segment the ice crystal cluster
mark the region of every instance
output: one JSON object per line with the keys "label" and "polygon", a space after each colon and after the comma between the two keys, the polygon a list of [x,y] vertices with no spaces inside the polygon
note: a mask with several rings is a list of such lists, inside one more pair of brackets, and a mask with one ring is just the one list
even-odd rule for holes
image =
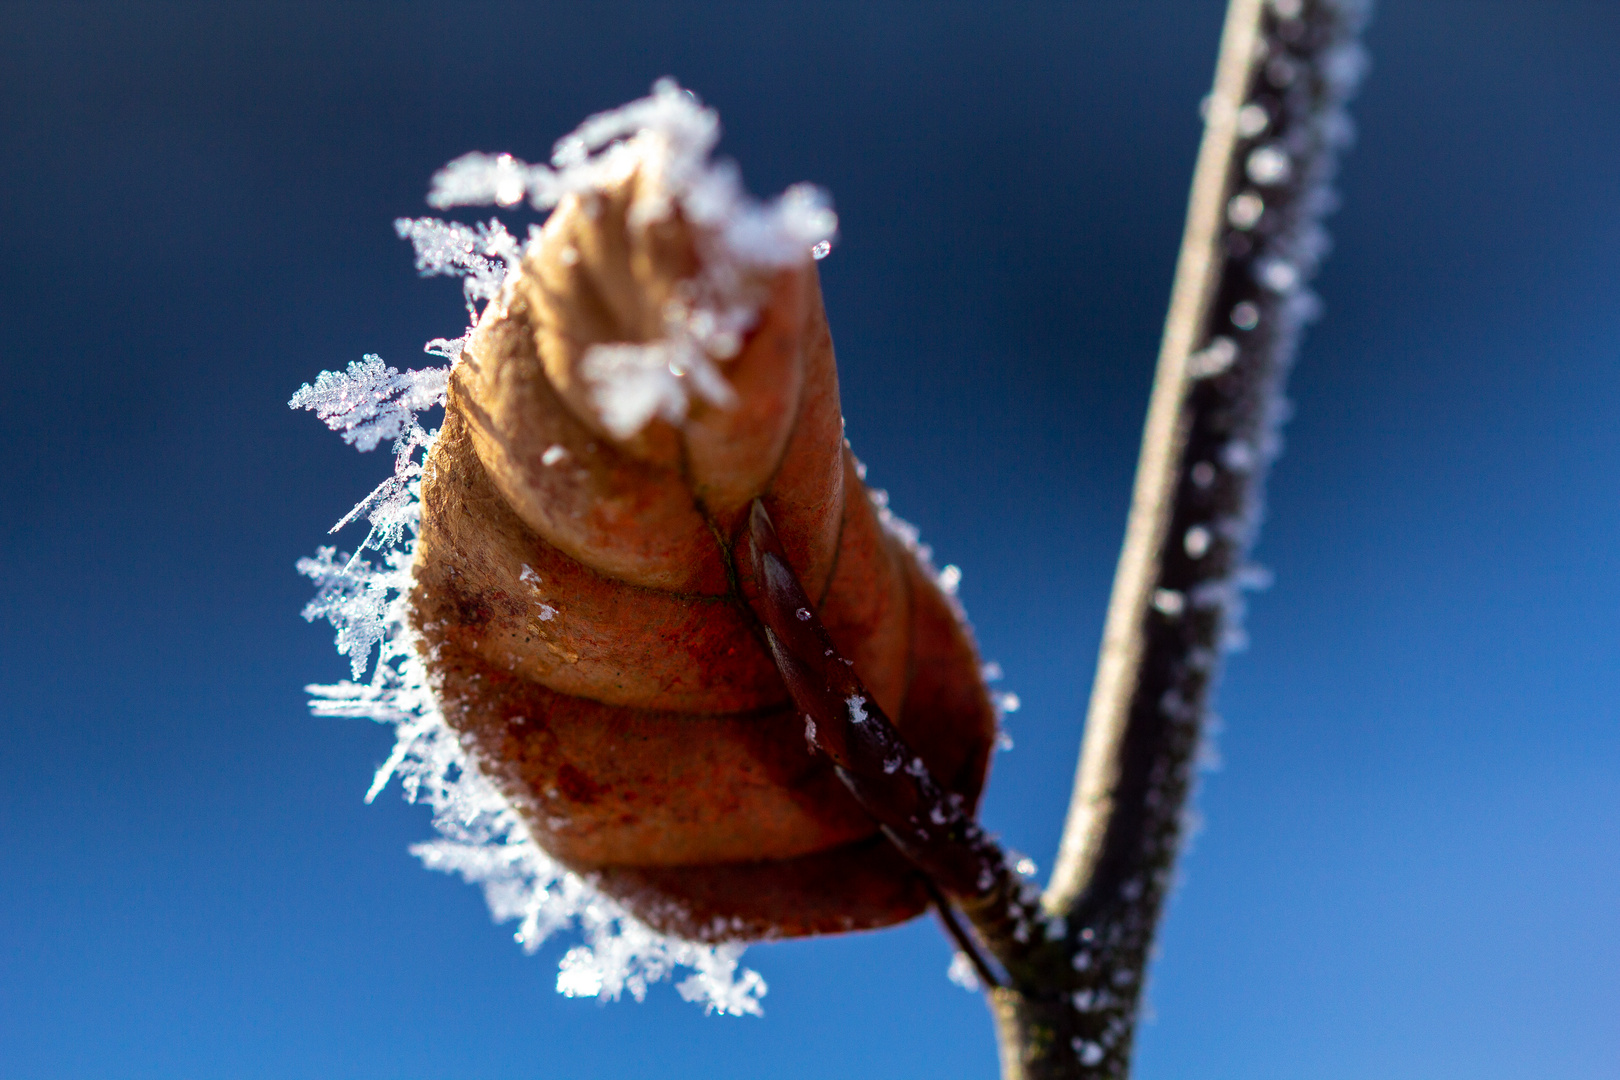
{"label": "ice crystal cluster", "polygon": [[[452,161],[435,176],[428,202],[438,208],[493,204],[511,207],[526,199],[536,209],[548,209],[570,195],[586,198],[641,174],[627,220],[632,229],[669,218],[677,209],[690,228],[701,268],[696,276],[680,283],[663,313],[664,335],[653,342],[597,344],[586,353],[580,368],[603,424],[616,438],[628,438],[656,416],[677,424],[685,417],[692,395],[725,408],[735,397],[718,366],[737,354],[763,299],[762,270],[796,265],[809,253],[819,258],[828,252],[838,222],[823,191],[809,184],[797,184],[769,203],[759,204],[746,193],[735,165],[709,158],[720,134],[715,111],[698,106],[696,97],[667,78],[656,84],[650,97],[593,117],[556,144],[551,165],[532,165],[511,156],[472,153]],[[474,235],[459,225],[452,246],[487,260],[467,269],[469,302],[488,288],[495,272],[486,255],[503,255],[516,248],[504,232]],[[440,241],[434,238],[431,257],[419,255],[419,266],[428,273],[459,270],[452,257],[441,268]],[[400,223],[414,241],[427,222]]]}
{"label": "ice crystal cluster", "polygon": [[[402,372],[372,355],[303,386],[288,404],[310,410],[362,452],[392,442],[395,471],[332,530],[365,516],[372,529],[351,556],[326,546],[297,565],[319,590],[302,614],[335,626],[338,650],[351,661],[352,680],[308,687],[315,715],[367,718],[394,726],[397,741],[365,797],[369,803],[397,776],[408,800],[428,804],[439,837],[411,849],[427,865],[479,884],[497,921],[518,920],[517,940],[531,952],[556,932],[575,928],[584,940],[562,958],[556,987],[565,995],[642,999],[649,985],[685,968],[677,992],[715,1012],[758,1015],[766,986],[759,974],[739,966],[740,944],[703,945],[658,933],[545,854],[518,812],[481,770],[440,709],[408,617],[424,462],[438,432],[423,428],[418,414],[444,402],[446,382],[467,337],[427,343],[449,366]],[[827,253],[837,222],[821,192],[803,184],[764,205],[747,196],[734,167],[709,157],[719,135],[717,116],[670,80],[663,80],[649,97],[592,118],[557,144],[550,165],[530,165],[508,155],[468,154],[437,173],[428,202],[438,208],[482,204],[552,206],[571,194],[587,198],[641,170],[631,225],[664,219],[677,210],[692,228],[703,270],[672,299],[660,341],[597,346],[582,365],[604,422],[616,434],[629,435],[657,415],[678,423],[693,393],[722,408],[733,400],[719,366],[735,354],[758,315],[763,271]],[[538,228],[521,245],[498,220],[470,225],[425,218],[400,220],[395,228],[413,244],[420,272],[461,277],[471,319],[476,322],[482,304],[500,304]]]}

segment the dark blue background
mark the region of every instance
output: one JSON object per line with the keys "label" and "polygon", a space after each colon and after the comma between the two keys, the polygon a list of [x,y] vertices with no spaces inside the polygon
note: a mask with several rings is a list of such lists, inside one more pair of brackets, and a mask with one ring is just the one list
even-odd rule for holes
{"label": "dark blue background", "polygon": [[[1117,546],[1222,11],[1217,0],[1145,4],[6,5],[0,15],[0,335],[7,406],[0,455],[0,1076],[15,1078],[937,1077],[994,1075],[993,1039],[982,1003],[944,981],[948,950],[933,926],[751,950],[772,987],[764,1020],[707,1018],[661,986],[644,1005],[566,1001],[551,991],[561,942],[528,959],[488,918],[477,890],[417,866],[405,848],[430,832],[425,810],[361,796],[391,737],[370,725],[307,717],[300,685],[344,673],[326,630],[297,620],[309,589],[291,567],[386,470],[283,404],[301,382],[371,351],[419,367],[422,341],[459,330],[458,289],[415,277],[390,220],[418,212],[432,170],[470,148],[538,158],[579,120],[673,74],[721,109],[728,152],[760,193],[810,178],[834,192],[844,239],[822,266],[853,441],[899,509],[953,563],[985,649],[1026,703],[993,778],[985,819],[1047,868],[1054,852]],[[1620,10],[1608,3],[1387,2],[1367,37],[1374,59],[1321,290],[1327,313],[1306,341],[1259,558],[1277,571],[1221,692],[1225,769],[1206,780],[1199,804],[1210,824],[1182,866],[1140,1038],[1140,1077],[1620,1077],[1620,727],[1616,721],[1620,513]]]}

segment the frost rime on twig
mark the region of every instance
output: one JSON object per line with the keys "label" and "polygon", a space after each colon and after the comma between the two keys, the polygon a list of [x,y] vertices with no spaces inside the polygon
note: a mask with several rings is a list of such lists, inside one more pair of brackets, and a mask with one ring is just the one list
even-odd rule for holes
{"label": "frost rime on twig", "polygon": [[1030,1051],[1023,1076],[1075,1080],[1126,1075],[1151,945],[1193,819],[1187,804],[1209,731],[1209,708],[1223,652],[1241,647],[1242,596],[1270,579],[1247,559],[1260,522],[1266,468],[1280,450],[1280,427],[1289,411],[1282,390],[1301,330],[1319,307],[1308,286],[1328,245],[1320,220],[1335,203],[1328,184],[1351,127],[1343,108],[1365,61],[1356,37],[1367,12],[1364,0],[1231,0],[1165,330],[1126,536],[1114,585],[1068,821],[1044,906],[1069,922],[1072,965],[1051,964],[1031,992],[997,1009],[1004,1046]]}

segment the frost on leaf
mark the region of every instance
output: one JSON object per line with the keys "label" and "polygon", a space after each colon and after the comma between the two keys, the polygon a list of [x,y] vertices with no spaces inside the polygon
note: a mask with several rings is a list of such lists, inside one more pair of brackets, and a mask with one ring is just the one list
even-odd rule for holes
{"label": "frost on leaf", "polygon": [[497,220],[471,227],[429,218],[413,219],[401,218],[394,223],[401,238],[410,240],[416,252],[416,267],[425,276],[443,275],[464,277],[463,288],[470,313],[475,313],[477,301],[495,299],[510,272],[520,259],[520,249],[515,239]]}
{"label": "frost on leaf", "polygon": [[[410,451],[429,448],[436,433],[422,433],[413,416],[400,438],[395,474],[344,521],[371,507],[373,530],[352,558],[325,546],[297,567],[316,582],[318,593],[303,612],[305,619],[326,618],[337,630],[337,649],[350,659],[353,681],[307,687],[315,715],[365,718],[395,726],[396,742],[366,796],[368,803],[397,775],[408,800],[429,805],[439,837],[411,849],[428,867],[454,873],[481,886],[497,921],[519,920],[516,939],[530,953],[555,932],[576,925],[585,940],[566,954],[557,982],[560,993],[617,999],[625,990],[640,1001],[649,985],[684,967],[693,973],[676,987],[682,997],[726,1014],[758,1014],[766,985],[757,973],[739,967],[740,945],[707,946],[656,933],[548,856],[533,839],[517,810],[483,772],[443,717],[406,615],[420,512],[420,463]],[[424,408],[437,398],[416,398]]]}
{"label": "frost on leaf", "polygon": [[[408,800],[429,805],[439,837],[412,847],[424,864],[480,885],[496,921],[517,920],[516,940],[531,953],[555,933],[574,928],[582,939],[561,961],[556,988],[564,995],[643,999],[650,984],[687,970],[676,992],[712,1012],[758,1015],[767,984],[756,972],[740,967],[741,944],[705,945],[658,933],[550,857],[534,840],[518,810],[488,777],[443,717],[406,610],[420,524],[423,463],[439,432],[423,429],[417,414],[443,403],[449,367],[401,372],[371,354],[342,372],[325,372],[294,394],[289,406],[310,411],[362,452],[392,442],[395,471],[332,530],[366,516],[372,529],[351,556],[325,546],[297,566],[318,588],[302,615],[332,623],[338,649],[350,661],[352,680],[307,687],[315,715],[364,718],[394,726],[396,743],[365,796],[369,803],[397,776]],[[716,117],[667,80],[649,98],[592,118],[557,146],[552,167],[527,165],[509,156],[467,155],[436,175],[429,202],[436,207],[484,203],[552,205],[566,193],[588,191],[627,165],[652,168],[661,180],[637,213],[657,217],[678,204],[688,219],[706,227],[716,246],[704,252],[710,271],[668,316],[669,336],[636,354],[606,352],[596,368],[617,431],[658,415],[680,418],[689,391],[723,406],[731,390],[712,363],[730,356],[755,317],[754,298],[742,281],[749,266],[785,265],[831,238],[837,223],[819,191],[799,187],[763,207],[743,194],[734,170],[707,158],[719,133]],[[397,232],[413,244],[422,274],[461,276],[470,315],[476,320],[478,302],[497,301],[524,250],[498,220],[472,226],[423,218],[396,221]],[[466,338],[430,340],[425,351],[458,363]]]}
{"label": "frost on leaf", "polygon": [[[413,536],[420,513],[417,490],[422,469],[419,453],[425,457],[434,435],[421,427],[416,413],[444,403],[449,368],[431,368],[401,373],[373,354],[350,364],[346,372],[322,372],[313,385],[307,383],[289,400],[289,407],[314,410],[324,423],[362,451],[372,450],[384,439],[392,440],[396,458],[395,472],[332,528],[333,533],[365,514],[373,530],[354,557],[368,549],[384,551],[400,543],[408,532]],[[338,624],[331,611],[325,608],[311,615],[312,608],[305,611],[305,618],[327,617]],[[300,564],[300,572],[313,575],[325,590],[325,580]],[[441,339],[429,343],[429,350],[446,344]],[[340,651],[344,651],[340,625]]]}
{"label": "frost on leaf", "polygon": [[[631,437],[655,417],[680,423],[694,397],[722,409],[734,404],[734,394],[718,367],[735,356],[757,317],[763,294],[758,274],[827,255],[838,223],[825,192],[809,184],[795,185],[773,200],[761,202],[748,195],[733,164],[710,157],[721,133],[716,113],[667,78],[656,84],[650,96],[594,116],[555,145],[550,165],[530,164],[508,154],[471,153],[453,161],[435,175],[428,202],[438,208],[494,204],[508,207],[526,199],[536,209],[549,209],[568,196],[589,197],[638,172],[643,179],[627,217],[630,228],[645,228],[679,213],[690,228],[700,257],[698,274],[683,283],[663,313],[664,336],[651,342],[616,342],[594,345],[581,367],[601,422],[618,439]],[[495,222],[475,230],[425,219],[398,223],[417,245],[423,273],[466,272],[468,302],[496,297],[506,273],[490,256],[516,264],[515,247]]]}
{"label": "frost on leaf", "polygon": [[370,451],[385,440],[398,442],[416,424],[416,413],[444,402],[448,369],[435,368],[402,373],[384,363],[378,355],[368,353],[361,362],[351,362],[346,372],[322,372],[314,384],[306,384],[288,401],[291,408],[313,410],[322,421],[360,451]]}

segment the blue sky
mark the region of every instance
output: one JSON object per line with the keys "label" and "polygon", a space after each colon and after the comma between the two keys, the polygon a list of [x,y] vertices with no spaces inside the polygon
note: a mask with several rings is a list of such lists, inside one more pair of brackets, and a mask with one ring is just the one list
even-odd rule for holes
{"label": "blue sky", "polygon": [[[431,171],[471,148],[538,158],[585,114],[634,98],[669,73],[719,107],[730,154],[757,193],[809,178],[834,193],[843,239],[822,267],[852,441],[896,506],[964,576],[962,593],[982,641],[1025,704],[995,765],[984,820],[1046,869],[1055,850],[1125,508],[1222,7],[1186,0],[1128,5],[291,5],[278,8],[138,4],[0,8],[9,54],[0,77],[0,350],[11,404],[0,447],[0,1076],[358,1078],[994,1076],[993,1035],[982,1003],[944,980],[949,951],[933,925],[750,950],[771,987],[764,1020],[707,1018],[662,986],[644,1004],[567,1001],[551,990],[563,941],[527,958],[467,885],[421,869],[405,848],[430,833],[426,813],[390,795],[360,803],[390,735],[360,722],[310,719],[299,687],[343,674],[327,630],[298,620],[307,585],[291,567],[386,470],[284,404],[300,383],[372,351],[403,367],[464,318],[454,284],[416,278],[391,220],[420,211]],[[1390,2],[1378,14],[1322,297],[1290,388],[1296,405],[1257,557],[1277,574],[1220,689],[1222,769],[1204,777],[1197,837],[1164,927],[1137,1058],[1140,1078],[1620,1077],[1620,569],[1620,66],[1620,15],[1606,3]]]}

